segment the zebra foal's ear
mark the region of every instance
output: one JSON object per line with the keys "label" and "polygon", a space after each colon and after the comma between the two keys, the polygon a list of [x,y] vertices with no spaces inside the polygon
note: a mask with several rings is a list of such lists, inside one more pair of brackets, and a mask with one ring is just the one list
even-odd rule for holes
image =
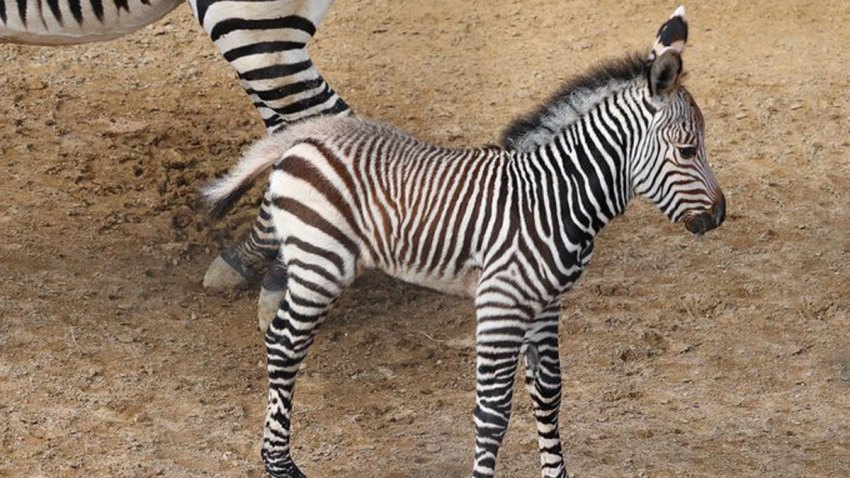
{"label": "zebra foal's ear", "polygon": [[684,6],[679,6],[674,12],[672,16],[659,28],[651,51],[650,51],[648,60],[651,62],[658,58],[665,52],[669,50],[676,51],[680,56],[684,51],[688,34],[688,26],[685,14],[685,10]]}
{"label": "zebra foal's ear", "polygon": [[649,66],[649,86],[652,97],[663,101],[667,97],[674,91],[678,84],[681,76],[683,67],[681,55],[684,51],[687,40],[688,29],[684,6],[679,6],[668,20],[658,30],[654,44],[648,58]]}
{"label": "zebra foal's ear", "polygon": [[648,80],[651,95],[655,100],[664,101],[677,89],[682,72],[682,63],[681,56],[675,50],[668,50],[663,53],[651,63]]}

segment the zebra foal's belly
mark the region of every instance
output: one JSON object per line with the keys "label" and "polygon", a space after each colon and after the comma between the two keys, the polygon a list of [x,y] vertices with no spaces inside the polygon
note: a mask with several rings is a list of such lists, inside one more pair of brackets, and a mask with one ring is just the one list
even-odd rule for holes
{"label": "zebra foal's belly", "polygon": [[156,21],[181,4],[183,0],[46,0],[0,0],[0,43],[6,42],[37,45],[59,45],[85,43],[110,40],[132,32]]}
{"label": "zebra foal's belly", "polygon": [[471,268],[455,275],[431,275],[411,270],[389,270],[385,268],[377,267],[389,275],[409,283],[432,289],[443,293],[465,297],[474,297],[480,274],[480,269],[476,268]]}

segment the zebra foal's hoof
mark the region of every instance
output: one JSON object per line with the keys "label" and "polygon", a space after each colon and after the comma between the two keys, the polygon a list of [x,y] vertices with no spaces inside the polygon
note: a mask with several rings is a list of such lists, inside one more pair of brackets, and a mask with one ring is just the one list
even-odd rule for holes
{"label": "zebra foal's hoof", "polygon": [[269,478],[307,478],[292,461],[290,457],[281,463],[275,463],[267,461],[264,455],[265,470]]}
{"label": "zebra foal's hoof", "polygon": [[262,282],[258,303],[258,325],[263,334],[267,331],[278,310],[285,294],[287,283],[287,274],[286,267],[279,261],[275,261],[269,268]]}
{"label": "zebra foal's hoof", "polygon": [[268,472],[268,478],[305,478],[307,477],[296,468],[295,467],[294,473],[276,473]]}
{"label": "zebra foal's hoof", "polygon": [[258,304],[258,325],[260,330],[264,333],[267,331],[272,321],[276,315],[281,302],[285,294],[285,289],[277,290],[269,290],[261,286]]}
{"label": "zebra foal's hoof", "polygon": [[306,478],[306,475],[305,475],[293,465],[293,469],[286,472],[275,472],[267,471],[268,477],[271,478]]}
{"label": "zebra foal's hoof", "polygon": [[205,290],[212,291],[221,291],[245,288],[250,284],[251,280],[244,272],[230,264],[221,253],[210,265],[205,274],[203,281],[203,286]]}

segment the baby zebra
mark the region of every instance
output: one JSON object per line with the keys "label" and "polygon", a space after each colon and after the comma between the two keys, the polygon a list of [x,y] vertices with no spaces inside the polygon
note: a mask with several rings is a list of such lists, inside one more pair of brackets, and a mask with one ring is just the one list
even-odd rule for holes
{"label": "baby zebra", "polygon": [[281,235],[282,257],[288,269],[287,292],[266,333],[269,391],[262,455],[269,477],[304,477],[289,456],[293,387],[299,366],[334,301],[364,268],[376,268],[400,279],[446,291],[473,295],[477,312],[474,477],[493,477],[497,453],[509,422],[514,378],[520,356],[524,357],[525,381],[535,408],[542,477],[566,477],[558,426],[561,385],[558,326],[561,297],[575,283],[591,258],[594,236],[637,195],[648,197],[673,221],[682,221],[691,233],[702,234],[724,222],[724,197],[705,158],[703,116],[682,82],[682,54],[688,32],[681,6],[660,29],[650,56],[636,54],[602,66],[576,80],[537,113],[511,127],[505,140],[513,148],[447,149],[427,144],[388,126],[351,118],[321,118],[297,125],[255,144],[229,174],[205,191],[218,209],[226,209],[268,166],[273,166],[270,185],[273,223]]}

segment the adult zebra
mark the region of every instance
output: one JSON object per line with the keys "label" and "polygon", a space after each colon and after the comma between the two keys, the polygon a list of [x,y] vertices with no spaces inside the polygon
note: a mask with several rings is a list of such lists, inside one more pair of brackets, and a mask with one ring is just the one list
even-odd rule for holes
{"label": "adult zebra", "polygon": [[[303,119],[322,114],[346,116],[351,110],[326,82],[312,63],[306,47],[334,0],[189,0],[192,11],[224,57],[237,72],[243,87],[257,109],[270,133]],[[178,6],[183,0],[46,0],[0,0],[0,41],[38,45],[60,45],[109,40],[134,31],[157,20]],[[269,202],[264,200],[258,218],[249,234],[235,245],[224,250],[211,265],[203,279],[207,289],[223,289],[241,286],[258,276],[277,255],[278,245],[268,210]],[[279,288],[271,291],[264,288],[260,303],[276,305],[281,294]],[[270,268],[266,284],[279,284],[282,270],[279,266]]]}
{"label": "adult zebra", "polygon": [[526,385],[535,406],[542,477],[565,477],[558,422],[561,387],[558,328],[561,297],[576,282],[591,258],[595,234],[623,211],[634,196],[648,197],[673,221],[682,221],[688,231],[700,235],[720,225],[725,219],[725,199],[705,157],[703,116],[682,83],[682,54],[688,31],[682,6],[661,27],[649,56],[635,55],[603,65],[572,82],[539,111],[508,129],[504,141],[515,148],[452,150],[426,144],[389,127],[352,118],[322,118],[294,126],[255,144],[228,175],[205,191],[220,212],[230,205],[263,170],[274,165],[270,185],[273,223],[281,227],[281,248],[289,279],[286,295],[266,334],[269,397],[262,455],[270,477],[304,477],[290,457],[290,426],[294,380],[316,332],[336,298],[364,267],[373,267],[410,282],[474,296],[477,310],[475,441],[474,477],[492,477],[497,454],[509,420],[514,378],[520,356],[524,357]]}

